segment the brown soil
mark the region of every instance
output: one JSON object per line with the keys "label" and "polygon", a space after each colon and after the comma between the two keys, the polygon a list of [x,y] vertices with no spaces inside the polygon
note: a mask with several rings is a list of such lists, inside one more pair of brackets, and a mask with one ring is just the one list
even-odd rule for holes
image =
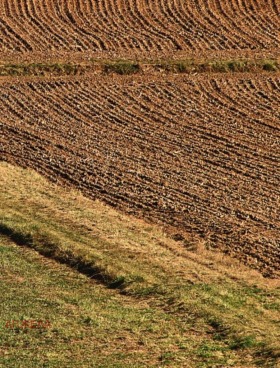
{"label": "brown soil", "polygon": [[0,0],[0,52],[41,52],[45,53],[56,52],[106,52],[111,54],[132,53],[140,55],[147,54],[158,54],[180,52],[220,52],[226,50],[264,52],[279,52],[280,18],[280,8],[278,0],[199,0],[195,1],[169,0],[155,0],[151,1],[143,0],[77,0],[73,1],[65,0]]}
{"label": "brown soil", "polygon": [[192,233],[203,239],[206,246],[217,247],[259,270],[266,276],[279,276],[280,262],[280,223],[279,218],[280,178],[280,84],[278,75],[273,76],[243,73],[232,75],[216,75],[178,76],[174,75],[128,76],[107,76],[51,78],[25,78],[21,80],[4,80],[0,81],[1,132],[0,141],[2,158],[10,162],[33,168],[55,181],[76,186],[92,198],[98,198],[127,212],[176,228],[178,241],[182,241],[185,233]]}

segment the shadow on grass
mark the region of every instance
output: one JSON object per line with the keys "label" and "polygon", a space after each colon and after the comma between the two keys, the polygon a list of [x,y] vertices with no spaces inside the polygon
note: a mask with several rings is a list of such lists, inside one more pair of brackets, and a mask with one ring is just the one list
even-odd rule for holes
{"label": "shadow on grass", "polygon": [[4,223],[0,223],[0,234],[7,236],[16,244],[22,246],[26,246],[36,250],[42,255],[67,265],[90,278],[101,283],[107,287],[113,289],[123,289],[126,285],[126,280],[124,276],[112,277],[103,269],[89,262],[85,262],[82,258],[73,254],[70,250],[64,251],[59,248],[59,245],[54,242],[48,234],[40,233],[31,234],[30,232],[22,230],[18,230]]}

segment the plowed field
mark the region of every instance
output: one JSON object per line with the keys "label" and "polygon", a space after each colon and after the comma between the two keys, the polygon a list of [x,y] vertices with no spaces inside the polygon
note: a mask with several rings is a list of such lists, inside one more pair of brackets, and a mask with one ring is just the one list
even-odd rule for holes
{"label": "plowed field", "polygon": [[190,52],[197,52],[231,50],[279,51],[280,31],[280,4],[278,0],[170,0],[77,0],[73,1],[65,0],[0,0],[0,52],[83,52],[136,53],[168,53],[177,51]]}
{"label": "plowed field", "polygon": [[[1,129],[1,151],[5,160],[24,166],[32,167],[55,181],[75,185],[90,197],[99,198],[114,206],[169,226],[182,234],[190,232],[204,239],[206,246],[215,246],[260,270],[267,276],[279,276],[280,244],[280,223],[279,219],[280,189],[280,83],[278,75],[272,76],[244,73],[235,75],[159,76],[97,76],[93,78],[74,77],[45,80],[32,78],[19,81],[2,81],[0,85]],[[86,2],[85,3],[92,12],[99,3],[99,14],[109,10],[110,2]],[[223,3],[200,1],[198,6],[207,5],[204,11],[210,14],[214,4],[218,8]],[[181,12],[173,12],[169,27],[178,27]],[[165,14],[171,11],[164,1],[152,5]],[[48,8],[38,4],[31,7],[22,7],[22,17],[28,9],[35,11],[37,6],[47,12]],[[70,14],[65,2],[60,1],[60,9],[63,14]],[[238,10],[245,13],[244,3],[232,1],[232,7],[239,5]],[[276,2],[267,2],[272,11],[278,11]],[[77,19],[75,28],[77,32],[82,30]],[[16,10],[12,0],[9,4],[11,12]],[[86,8],[79,7],[76,14],[81,14]],[[151,41],[156,49],[157,45],[155,36]],[[260,0],[255,6],[250,2],[254,9],[261,6]],[[53,6],[48,9],[58,15]],[[124,3],[118,1],[120,11]],[[40,29],[34,26],[29,32]]]}

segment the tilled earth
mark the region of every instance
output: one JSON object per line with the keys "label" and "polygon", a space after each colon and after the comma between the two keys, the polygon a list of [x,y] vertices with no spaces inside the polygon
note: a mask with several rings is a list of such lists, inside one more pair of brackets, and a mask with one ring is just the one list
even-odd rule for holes
{"label": "tilled earth", "polygon": [[279,0],[155,0],[151,1],[143,0],[49,0],[0,0],[0,52],[19,52],[23,53],[40,51],[46,54],[56,51],[84,52],[93,51],[120,53],[125,52],[131,52],[141,55],[145,53],[161,53],[182,51],[189,52],[195,52],[229,50],[279,51],[280,17]]}
{"label": "tilled earth", "polygon": [[278,75],[250,74],[243,73],[232,75],[201,75],[193,76],[159,75],[124,77],[116,76],[72,77],[45,79],[40,78],[4,79],[0,82],[1,130],[0,142],[1,158],[13,163],[34,168],[54,181],[75,186],[91,197],[100,199],[129,213],[135,214],[170,227],[181,242],[189,234],[194,234],[203,240],[207,246],[216,247],[239,258],[243,262],[262,271],[263,275],[276,277],[280,275],[280,105],[280,80]]}

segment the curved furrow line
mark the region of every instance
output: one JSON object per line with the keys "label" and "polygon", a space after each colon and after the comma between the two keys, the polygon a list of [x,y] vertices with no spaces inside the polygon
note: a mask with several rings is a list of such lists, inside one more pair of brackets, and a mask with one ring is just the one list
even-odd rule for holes
{"label": "curved furrow line", "polygon": [[123,0],[114,1],[110,0],[77,0],[70,2],[66,0],[44,0],[38,3],[33,0],[3,0],[3,20],[7,24],[2,29],[2,33],[7,36],[7,31],[13,41],[9,46],[2,35],[3,47],[8,50],[27,51],[35,50],[42,51],[48,47],[53,49],[73,51],[150,51],[150,52],[179,50],[192,51],[248,49],[277,49],[279,42],[280,22],[279,7],[275,0],[263,1],[249,1],[239,0],[223,3],[219,0],[200,0],[196,2],[184,2],[180,0],[159,0],[152,2],[145,0],[131,0],[127,3]]}
{"label": "curved furrow line", "polygon": [[172,10],[174,6],[174,0],[171,1],[169,0],[166,3],[166,0],[157,0],[155,3],[154,1],[156,12],[160,15],[157,19],[161,19],[162,24],[168,24],[168,29],[170,34],[173,33],[176,40],[176,45],[175,45],[177,50],[183,50],[184,46],[188,46],[190,42],[186,42],[184,35],[184,29],[178,20],[176,16],[176,13]]}
{"label": "curved furrow line", "polygon": [[274,90],[279,91],[280,91],[280,79],[271,79],[271,83],[273,87]]}
{"label": "curved furrow line", "polygon": [[68,5],[70,1],[60,0],[57,2],[53,2],[53,6],[60,18],[71,37],[74,43],[69,45],[70,50],[81,51],[88,50],[91,46],[90,42],[88,41],[87,36],[82,28],[77,23],[73,15],[70,11]]}
{"label": "curved furrow line", "polygon": [[109,1],[108,4],[109,12],[112,14],[117,14],[118,18],[122,24],[126,24],[126,33],[128,30],[132,30],[131,39],[132,37],[133,48],[147,51],[157,49],[163,49],[159,40],[158,42],[159,33],[147,26],[147,22],[143,22],[142,17],[138,19],[138,15],[135,9],[136,3],[131,6],[128,4],[126,0],[119,0],[115,2]]}
{"label": "curved furrow line", "polygon": [[280,5],[278,1],[279,0],[269,0],[270,3],[271,1],[271,5],[275,12],[275,13],[280,14]]}
{"label": "curved furrow line", "polygon": [[[102,0],[100,3],[100,7],[102,4],[103,11],[106,16],[105,20],[106,19],[110,19],[110,23],[114,24],[114,38],[118,40],[118,44],[120,44],[124,50],[131,50],[135,49],[135,43],[138,44],[139,40],[136,41],[135,36],[137,33],[138,22],[135,22],[135,18],[130,21],[130,14],[132,11],[129,6],[128,7],[126,2],[124,5],[124,10],[122,14],[122,5],[120,1],[117,1],[113,6],[111,0]],[[148,40],[145,41],[150,44],[150,36],[148,33],[146,36]],[[153,42],[148,46],[153,48]]]}
{"label": "curved furrow line", "polygon": [[[147,29],[148,29],[149,33],[155,34],[157,38],[157,42],[156,44],[157,50],[181,50],[183,46],[179,43],[174,35],[166,25],[166,20],[162,20],[160,12],[157,13],[157,7],[155,8],[157,2],[151,2],[148,0],[139,0],[135,1],[133,0],[129,0],[129,5],[130,9],[133,9],[133,13],[136,18],[140,20],[142,25]],[[161,47],[166,44],[165,48]]]}
{"label": "curved furrow line", "polygon": [[126,45],[127,49],[132,49],[148,50],[154,48],[155,44],[150,41],[151,36],[149,32],[146,32],[145,28],[141,25],[139,21],[133,17],[132,9],[127,5],[127,1],[123,2],[120,0],[113,2],[110,0],[108,1],[104,0],[106,8],[107,14],[111,15],[112,19],[116,21],[116,29],[123,29],[122,38],[126,41]]}
{"label": "curved furrow line", "polygon": [[[168,107],[170,107],[171,112],[173,109],[172,101],[169,97],[168,102]],[[172,133],[173,135],[174,128],[173,130],[167,129],[167,127],[165,123],[164,128],[168,133]],[[173,117],[171,116],[163,116],[163,119],[167,119],[165,120],[169,122],[171,121],[169,120]],[[155,110],[158,111],[163,108],[160,106],[156,106]],[[237,133],[235,132],[231,135],[232,139],[234,139],[234,135]],[[173,124],[173,121],[171,124],[176,127],[176,122],[175,120]],[[153,95],[151,100],[156,101],[156,99]],[[241,148],[244,148],[246,151],[247,146],[245,145]],[[134,112],[135,116],[138,113],[135,109]],[[222,120],[224,117],[224,111],[221,116],[222,116]],[[137,106],[140,106],[140,103],[138,103]],[[176,102],[179,104],[179,103],[178,99]],[[203,112],[202,111],[202,116],[204,116]],[[221,125],[222,127],[223,125],[223,121]],[[116,98],[117,100],[117,95]],[[164,124],[164,120],[163,121]],[[182,94],[181,95],[182,97]],[[141,114],[141,111],[140,112]]]}
{"label": "curved furrow line", "polygon": [[[45,0],[41,4],[43,11],[47,18],[49,17],[49,14],[52,14],[53,16],[51,20],[51,24],[55,26],[58,31],[58,35],[62,37],[63,41],[63,45],[62,49],[67,50],[76,51],[76,42],[80,35],[75,32],[71,26],[68,27],[69,19],[65,18],[63,14],[61,14],[61,8],[58,1],[49,0]],[[80,43],[80,41],[77,42]]]}
{"label": "curved furrow line", "polygon": [[[61,36],[61,31],[64,27],[59,23],[55,13],[50,10],[46,5],[45,1],[35,2],[34,4],[34,0],[30,0],[30,11],[34,16],[43,32],[46,33],[46,29],[49,34],[49,41],[45,43],[45,47],[51,46],[52,48],[57,47],[62,49],[65,48],[65,37]],[[51,23],[50,22],[50,15],[52,16]]]}
{"label": "curved furrow line", "polygon": [[0,34],[5,37],[5,43],[7,46],[8,50],[25,51],[32,51],[33,49],[30,43],[27,41],[18,33],[2,18],[0,22]]}
{"label": "curved furrow line", "polygon": [[[217,20],[221,19],[223,23],[225,31],[227,36],[234,35],[236,40],[232,47],[234,49],[246,48],[250,48],[252,44],[255,40],[249,33],[246,28],[242,27],[242,23],[239,22],[239,14],[232,10],[231,6],[229,1],[223,2],[220,0],[214,0],[214,4],[212,6],[216,8],[217,14]],[[211,8],[209,1],[205,0],[209,9]],[[217,27],[219,26],[219,22],[217,22]]]}
{"label": "curved furrow line", "polygon": [[[13,104],[11,108],[11,104],[7,103],[7,110],[9,107],[9,113],[7,114],[7,118],[5,124],[8,127],[16,127],[21,130],[23,123],[25,131],[29,134],[34,134],[38,131],[42,131],[45,137],[49,137],[50,141],[54,143],[59,140],[59,138],[61,131],[53,128],[55,127],[51,124],[52,129],[50,131],[50,124],[52,120],[46,118],[44,119],[35,114],[32,116],[30,112],[26,108],[22,109],[18,104],[18,101],[16,101],[17,105]],[[14,120],[16,116],[17,120]],[[44,124],[44,120],[47,122]],[[12,111],[12,116],[11,114]]]}
{"label": "curved furrow line", "polygon": [[[249,127],[252,127],[252,122],[256,125],[261,125],[266,127],[269,131],[273,128],[278,130],[278,128],[270,125],[270,121],[267,117],[263,120],[259,119],[258,115],[254,114],[254,110],[253,112],[251,108],[248,109],[248,111],[244,110],[242,103],[242,98],[240,103],[238,104],[236,103],[235,98],[234,96],[232,99],[232,107],[231,105],[229,109],[231,113],[231,114],[235,113],[237,117],[244,119],[244,123],[249,123]],[[208,95],[208,100],[215,100],[215,97],[205,88],[204,84],[202,85],[201,83],[201,88],[203,85],[203,94]],[[227,97],[230,98],[230,96]],[[216,112],[219,113],[219,111]]]}
{"label": "curved furrow line", "polygon": [[[10,105],[8,105],[7,114],[10,107],[11,109],[11,105],[18,111],[18,115],[20,113],[23,118],[24,115],[23,121],[28,124],[29,129],[36,129],[38,123],[40,128],[44,128],[46,135],[53,131],[52,136],[55,139],[55,133],[58,133],[58,137],[61,132],[61,129],[55,129],[52,124],[52,128],[51,132],[49,124],[54,121],[53,116],[53,109],[52,112],[52,117],[50,120],[48,106],[42,97],[42,100],[36,98],[36,105],[34,105],[33,98],[37,96],[31,95],[30,93],[25,91],[25,93],[19,89],[14,89],[12,93],[11,92],[12,100],[7,98],[7,103],[10,102]],[[61,114],[57,116],[57,126],[62,124],[60,123],[62,115]],[[21,124],[21,122],[18,123]]]}
{"label": "curved furrow line", "polygon": [[[180,42],[187,47],[187,51],[193,49],[193,42],[188,38],[191,34],[192,30],[192,28],[195,24],[195,21],[189,17],[189,16],[185,18],[181,16],[176,7],[176,0],[172,2],[163,0],[161,0],[161,6],[164,10],[165,15],[168,20],[172,20],[172,22],[176,28],[175,33],[179,35],[180,37]],[[190,26],[191,23],[192,27]]]}
{"label": "curved furrow line", "polygon": [[[58,93],[59,94],[51,96],[57,101],[60,101],[71,109],[76,110],[75,114],[81,118],[86,119],[85,121],[89,128],[93,125],[92,115],[97,118],[103,120],[108,123],[112,122],[113,127],[107,128],[111,132],[115,130],[118,131],[116,123],[120,124],[121,126],[125,126],[128,124],[122,118],[122,116],[118,116],[112,104],[110,109],[110,104],[107,103],[108,97],[101,94],[97,91],[86,91],[83,95],[83,91],[77,86],[77,91],[74,92],[72,97],[66,86],[64,91],[61,89]],[[77,111],[77,106],[83,106],[82,110]],[[61,92],[66,92],[64,97]],[[104,112],[105,107],[109,111]],[[100,125],[100,123],[96,123],[95,125]]]}
{"label": "curved furrow line", "polygon": [[[252,30],[252,26],[250,23],[250,18],[248,24],[248,14],[245,10],[240,4],[240,0],[236,0],[233,2],[227,2],[227,3],[231,10],[231,14],[234,16],[233,20],[236,28],[240,31],[241,35],[245,33],[248,38],[249,36],[249,49],[255,49],[256,47],[256,39],[255,34]],[[241,36],[241,40],[243,41],[243,39]]]}
{"label": "curved furrow line", "polygon": [[[274,85],[272,82],[272,78],[268,78],[261,82],[257,80],[255,82],[257,87],[259,91],[260,92],[268,90],[270,93],[265,97],[273,106],[271,107],[275,108],[276,111],[280,112],[280,107],[279,109],[280,104],[279,103],[280,99],[280,95],[274,92],[276,91],[277,92],[279,88],[274,90],[273,91]],[[264,89],[264,84],[267,87],[265,88]],[[280,79],[277,80],[280,82]]]}
{"label": "curved furrow line", "polygon": [[[215,79],[211,79],[209,83],[212,85],[210,89],[211,92],[209,96],[209,100],[211,100],[211,93],[215,94],[217,92],[220,97],[224,96],[225,100],[220,100],[220,106],[226,106],[227,110],[232,109],[236,102],[231,99],[230,98],[230,103],[227,101],[232,93],[231,92],[235,90],[236,86],[238,86],[239,88],[240,83],[235,83],[229,87],[225,89],[225,87],[229,85],[230,81],[225,85],[224,81],[220,81]],[[203,99],[205,94],[205,90],[198,92],[199,91],[195,91],[202,97],[199,101]],[[239,93],[237,95],[241,95],[240,99],[242,99],[242,95],[243,91],[239,89]],[[184,88],[184,93],[188,92],[188,88]],[[183,94],[180,90],[178,98]],[[243,104],[240,104],[240,108],[242,108]],[[194,92],[191,97],[194,98]],[[235,93],[233,95],[235,99],[236,98]],[[223,93],[224,89],[226,91]],[[196,110],[198,110],[197,107]]]}
{"label": "curved furrow line", "polygon": [[[28,125],[28,131],[33,133],[31,134],[42,134],[50,140],[52,146],[56,146],[56,144],[60,146],[63,141],[66,142],[68,148],[67,151],[68,153],[70,147],[74,153],[77,146],[77,140],[79,137],[79,133],[77,136],[77,132],[82,129],[84,130],[86,126],[79,125],[76,130],[73,126],[77,119],[71,117],[70,122],[72,124],[69,124],[69,116],[65,114],[52,112],[51,118],[48,118],[47,111],[42,111],[47,113],[43,115],[38,113],[34,109],[34,115],[26,121],[26,115],[30,115],[30,106],[26,105],[26,108],[23,108],[23,113],[25,113],[25,121]],[[20,128],[23,122],[19,122],[19,126]],[[54,107],[52,106],[47,105],[52,108]]]}
{"label": "curved furrow line", "polygon": [[271,12],[264,11],[261,18],[263,19],[262,26],[262,28],[265,28],[265,32],[268,36],[268,40],[274,40],[274,44],[272,46],[276,48],[280,47],[279,46],[279,42],[280,22],[280,14],[276,15],[275,13]]}
{"label": "curved furrow line", "polygon": [[258,20],[258,15],[256,15],[252,12],[252,8],[250,8],[246,2],[247,0],[246,1],[242,0],[235,0],[235,4],[241,15],[238,19],[240,21],[242,20],[250,31],[255,41],[255,45],[254,47],[255,49],[258,45],[264,48],[267,48],[267,37],[264,35],[262,27],[260,27]]}
{"label": "curved furrow line", "polygon": [[144,30],[146,35],[149,48],[148,51],[158,50],[159,51],[166,50],[170,50],[170,39],[165,37],[168,36],[160,28],[154,18],[149,9],[148,4],[145,0],[140,1],[128,0],[128,2],[124,2],[123,8],[127,3],[127,9],[128,7],[132,18],[132,22],[136,22],[140,25],[142,30]]}
{"label": "curved furrow line", "polygon": [[[252,88],[250,88],[250,82],[243,80],[242,83],[234,83],[232,84],[228,83],[227,88],[223,88],[225,84],[219,85],[219,81],[212,79],[211,83],[213,87],[219,94],[219,95],[228,106],[228,104],[232,105],[234,104],[242,109],[246,108],[245,112],[250,113],[252,110],[252,106],[257,103],[258,105],[258,117],[270,121],[270,117],[268,117],[268,113],[272,113],[273,106],[265,104],[261,99],[261,96],[255,96],[252,92]],[[273,128],[272,124],[270,127]],[[265,96],[264,91],[263,94]]]}
{"label": "curved furrow line", "polygon": [[[1,40],[0,49],[3,53],[4,50],[4,52],[8,50],[13,50],[13,48],[11,46],[11,41],[10,43],[11,37],[8,32],[7,27],[5,28],[3,25],[4,22],[3,22],[1,18],[0,19],[0,30]],[[19,52],[20,48],[19,45],[18,47],[17,45],[16,48]],[[15,42],[17,43],[17,38],[15,38]]]}
{"label": "curved furrow line", "polygon": [[[79,133],[79,129],[94,129],[93,124],[92,118],[86,110],[97,116],[99,120],[102,118],[104,123],[108,124],[111,118],[114,123],[111,128],[106,127],[105,133],[111,132],[115,130],[117,131],[116,127],[114,127],[116,121],[122,125],[124,124],[123,120],[114,114],[112,113],[103,113],[101,109],[104,109],[104,102],[102,105],[102,100],[98,99],[94,93],[92,98],[90,99],[89,104],[90,108],[89,111],[85,100],[83,99],[80,101],[74,101],[70,103],[69,98],[69,91],[65,91],[65,97],[62,96],[62,92],[61,88],[56,94],[52,94],[51,98],[48,95],[48,100],[51,105],[53,110],[59,115],[61,111],[65,114],[69,114],[72,120],[73,117],[74,122],[79,121],[79,125],[75,124],[71,128],[75,134]],[[83,109],[78,111],[77,108],[77,102],[79,106],[79,102],[81,102],[81,106],[83,106]],[[43,92],[41,96],[43,99]],[[58,109],[60,105],[62,108]],[[36,89],[37,93],[39,91]],[[99,126],[97,123],[95,125]],[[95,102],[95,104],[92,103]]]}
{"label": "curved furrow line", "polygon": [[90,17],[91,14],[94,14],[93,9],[91,6],[92,5],[90,0],[85,1],[77,1],[72,4],[74,8],[73,14],[77,15],[80,23],[84,26],[83,28],[91,42],[93,48],[94,46],[99,50],[107,50],[107,47],[104,41],[100,35],[101,31],[104,32],[104,28],[100,26],[99,18],[97,22],[96,17]]}
{"label": "curved furrow line", "polygon": [[[144,45],[144,49],[148,49],[151,45],[147,46],[148,42],[144,39],[150,35],[145,35],[145,36],[141,34],[141,27],[136,23],[135,25],[135,20],[131,19],[131,15],[129,11],[122,13],[122,7],[119,2],[113,2],[104,0],[98,5],[102,7],[102,11],[104,14],[104,19],[109,23],[114,26],[114,31],[112,34],[112,26],[110,31],[110,33],[118,43],[115,47],[116,50],[119,44],[122,48],[126,50],[132,49],[141,49]],[[141,40],[141,35],[143,37]]]}
{"label": "curved furrow line", "polygon": [[[271,103],[273,103],[273,111],[275,114],[275,111],[279,113],[280,113],[279,109],[280,103],[280,98],[279,91],[276,86],[271,80],[267,80],[267,83],[266,81],[269,91],[270,89],[270,94],[268,97],[268,101]],[[261,88],[261,83],[259,86],[260,90]]]}
{"label": "curved furrow line", "polygon": [[[228,26],[225,22],[223,16],[222,18],[220,13],[219,16],[216,16],[215,11],[211,9],[213,8],[213,4],[209,5],[209,1],[205,0],[199,0],[195,2],[197,11],[200,11],[202,17],[216,33],[216,38],[218,42],[219,48],[226,49],[234,48],[236,44],[236,40],[234,43],[233,31],[232,33],[232,27]],[[216,32],[219,30],[219,33]],[[239,40],[240,42],[240,35]],[[210,1],[213,2],[213,0]],[[238,44],[238,38],[237,41]]]}
{"label": "curved furrow line", "polygon": [[[32,47],[29,42],[25,39],[26,35],[26,27],[24,27],[21,21],[19,21],[20,17],[17,12],[14,8],[14,4],[13,1],[2,0],[4,1],[1,6],[1,17],[6,17],[5,18],[5,22],[3,18],[2,18],[0,22],[0,28],[5,27],[9,31],[8,40],[9,45],[9,49],[13,49],[17,51],[32,51]],[[10,41],[15,40],[15,45]]]}
{"label": "curved furrow line", "polygon": [[[136,123],[139,124],[141,123],[141,127],[143,126],[141,114],[137,115],[137,111],[133,109],[131,113],[127,108],[125,108],[121,107],[121,111],[119,105],[118,107],[118,111],[114,110],[114,114],[118,113],[119,115],[120,113],[119,119],[124,119],[127,121],[131,122],[132,118],[135,123],[131,124],[134,131],[130,132],[136,134],[134,124]],[[144,126],[148,129],[150,123],[151,126],[153,122],[154,121],[150,119],[150,121],[148,125],[146,120],[145,122],[144,120],[145,125]],[[97,92],[95,90],[93,93],[94,97],[98,96],[99,97]],[[119,98],[120,97],[116,95],[116,103],[118,102]],[[114,120],[116,116],[117,115],[113,115],[113,123],[114,125]],[[82,96],[84,102],[85,98],[86,97]],[[140,138],[143,139],[142,135],[140,135]],[[145,134],[147,134],[147,130],[145,130]],[[173,131],[169,133],[175,134]],[[135,117],[136,115],[137,119],[135,121]],[[88,91],[85,93],[90,94]],[[161,140],[163,140],[163,137],[161,137]],[[107,104],[107,108],[109,107]],[[81,94],[80,91],[79,94]],[[112,112],[108,113],[111,114],[111,113]]]}
{"label": "curved furrow line", "polygon": [[94,24],[99,33],[99,37],[102,43],[102,50],[116,50],[116,41],[117,43],[117,47],[121,47],[117,40],[116,27],[115,23],[113,23],[114,27],[114,33],[113,30],[112,24],[108,22],[108,18],[104,12],[103,5],[102,7],[101,1],[92,0],[88,0],[88,1],[84,3],[80,3],[83,10],[86,5],[89,7],[90,11],[89,13],[84,12],[87,16],[88,22]]}
{"label": "curved furrow line", "polygon": [[[275,10],[272,4],[270,4],[270,1],[262,0],[258,1],[252,0],[248,0],[247,3],[247,7],[252,11],[254,19],[258,24],[259,22],[259,28],[266,34],[270,37],[276,35],[274,26],[275,27],[279,26],[280,22],[279,16],[280,16],[279,10],[275,12]],[[279,22],[274,23],[275,18]],[[279,28],[275,28],[279,33]],[[277,37],[276,36],[275,41],[277,41]],[[279,43],[279,38],[278,41]]]}
{"label": "curved furrow line", "polygon": [[[129,49],[128,44],[126,41],[126,39],[129,34],[129,29],[127,29],[125,24],[121,28],[117,18],[115,15],[110,13],[110,7],[108,4],[107,0],[102,0],[97,2],[96,1],[97,12],[98,16],[102,15],[104,22],[106,22],[110,25],[108,33],[108,36],[111,41],[113,46],[113,50],[118,50],[116,49],[120,48],[124,50],[128,50]],[[122,25],[122,20],[121,23]]]}
{"label": "curved furrow line", "polygon": [[[27,0],[29,1],[24,0],[24,4],[23,6],[25,17],[24,22],[28,21],[28,23],[32,25],[36,35],[36,45],[40,45],[42,49],[43,48],[48,48],[51,46],[61,46],[61,41],[57,40],[56,36],[53,32],[52,27],[48,26],[50,20],[48,17],[48,23],[44,22],[44,17],[42,12],[38,15],[36,9],[36,5],[34,5],[34,0]],[[53,21],[52,24],[53,26]]]}
{"label": "curved furrow line", "polygon": [[[49,96],[48,98],[44,90],[44,88],[41,95],[36,94],[37,90],[33,85],[29,85],[30,92],[29,90],[27,96],[24,96],[24,92],[19,89],[13,91],[13,102],[17,102],[22,108],[24,112],[25,110],[27,115],[29,111],[34,111],[34,115],[38,117],[40,120],[40,124],[44,122],[45,120],[50,121],[50,116],[48,108]],[[63,114],[68,117],[68,121],[70,116],[71,118],[71,114],[68,110],[64,110],[58,103],[54,107],[54,103],[50,104],[52,115],[56,116],[56,110],[57,112],[57,119],[58,125]],[[40,110],[40,115],[37,111],[37,105]],[[25,104],[22,103],[20,99],[25,100]],[[37,101],[35,106],[33,101]],[[18,98],[16,93],[18,93]],[[34,120],[34,116],[32,117]],[[31,95],[28,94],[31,93]],[[47,130],[47,125],[46,128]]]}
{"label": "curved furrow line", "polygon": [[102,30],[96,21],[96,17],[93,18],[95,22],[89,22],[86,14],[82,12],[81,2],[79,1],[72,2],[66,1],[65,4],[65,8],[67,8],[67,15],[71,22],[74,23],[79,30],[84,36],[88,44],[88,49],[93,50],[91,49],[98,50],[106,50],[107,48],[105,43],[100,36],[95,36],[95,32],[99,32]]}
{"label": "curved furrow line", "polygon": [[[6,108],[7,115],[5,114],[7,116],[9,116],[10,112],[19,119],[23,121],[24,121],[24,119],[25,115],[20,112],[22,111],[17,111],[20,109],[17,109],[13,106],[10,105],[6,99],[2,99],[1,97],[1,103],[3,107],[2,108],[3,110],[1,111],[5,111],[5,106]],[[7,123],[7,119],[6,117],[1,119],[6,122],[4,123]],[[11,124],[13,124],[12,120],[10,123]]]}
{"label": "curved furrow line", "polygon": [[[224,124],[224,116],[227,115],[225,116],[229,115],[228,112],[228,111],[232,112],[228,109],[227,108],[227,112],[223,111],[221,113],[217,112],[220,110],[215,109],[215,119],[212,118],[212,122],[213,121],[217,122],[214,124],[217,125],[219,123],[222,128]],[[236,138],[236,133],[239,131],[235,129],[234,130],[227,133],[229,136],[232,142],[238,141]],[[248,147],[249,150],[253,148],[252,144],[247,140],[242,147],[242,149],[246,151]],[[204,118],[205,120],[205,116],[207,113],[207,111],[203,111],[203,109],[198,109],[197,113],[197,117],[199,113],[202,115],[200,115],[202,119]],[[254,131],[256,130],[253,130],[251,135],[253,139],[254,137]],[[219,114],[220,115],[220,119],[218,123],[217,121],[217,118]],[[209,117],[209,122],[211,121],[211,114]],[[213,94],[211,92],[210,95],[212,99]],[[244,131],[241,130],[241,132],[244,136]],[[270,128],[269,133],[271,133],[271,129]],[[247,131],[246,138],[247,138],[248,133]],[[235,101],[231,102],[234,104]]]}
{"label": "curved furrow line", "polygon": [[[255,92],[252,91],[251,84],[250,82],[245,80],[244,83],[244,87],[242,91],[243,95],[246,97],[244,106],[246,106],[250,109],[257,104],[258,106],[258,115],[263,118],[271,120],[272,119],[280,121],[280,115],[277,116],[277,107],[279,106],[275,100],[271,95],[267,93],[267,89],[263,88],[266,86],[263,82],[259,85],[260,86],[256,85]],[[275,127],[277,128],[277,123],[276,121]],[[262,115],[259,111],[263,111]],[[279,109],[278,107],[278,112],[280,113]],[[270,127],[273,128],[273,126]]]}
{"label": "curved furrow line", "polygon": [[32,49],[44,47],[45,43],[44,43],[46,38],[48,37],[47,34],[42,28],[39,22],[34,18],[32,14],[30,14],[28,5],[26,0],[10,0],[16,2],[13,6],[14,9],[18,9],[20,15],[20,19],[28,33],[27,34],[29,39],[32,44]]}
{"label": "curved furrow line", "polygon": [[[229,149],[228,145],[227,148]],[[165,128],[165,130],[166,130],[166,129]],[[170,133],[170,132],[169,131],[169,133]],[[246,146],[245,145],[245,147],[246,147]]]}
{"label": "curved furrow line", "polygon": [[[54,91],[49,95],[46,96],[44,90],[41,85],[33,84],[31,88],[36,95],[36,100],[38,97],[42,99],[42,103],[47,102],[51,107],[52,115],[56,116],[55,117],[59,127],[59,122],[63,116],[64,118],[64,122],[70,122],[63,128],[68,128],[68,132],[72,131],[76,134],[80,129],[90,126],[89,120],[84,119],[88,117],[80,111],[77,110],[77,104],[74,109],[69,109],[69,105],[64,100],[61,92],[61,88]],[[70,123],[71,120],[72,126]]]}
{"label": "curved furrow line", "polygon": [[[247,108],[248,114],[252,111],[252,107],[256,104],[259,106],[258,113],[258,118],[262,117],[263,121],[271,128],[267,130],[269,131],[272,129],[279,130],[279,120],[280,118],[278,105],[276,100],[268,97],[265,91],[263,81],[258,89],[253,85],[252,81],[247,81],[247,83],[244,82],[243,85],[232,86],[232,91],[237,90],[233,96],[231,91],[227,91],[229,96],[228,97],[232,95],[231,99],[232,101],[235,100],[237,105],[239,105],[241,109],[245,107]],[[249,97],[243,100],[241,96]],[[261,113],[262,110],[265,113]]]}
{"label": "curved furrow line", "polygon": [[[202,51],[209,48],[209,44],[211,50],[216,48],[215,42],[211,40],[215,39],[215,33],[212,31],[210,31],[204,27],[199,19],[195,19],[192,15],[192,11],[186,3],[182,4],[181,0],[173,0],[172,9],[170,9],[170,1],[167,4],[169,11],[173,13],[181,27],[184,32],[186,45],[188,45],[190,50],[202,49]],[[203,37],[202,39],[203,34],[208,36],[207,42]]]}
{"label": "curved furrow line", "polygon": [[190,26],[190,32],[191,40],[190,40],[193,44],[193,50],[199,50],[204,51],[210,49],[214,50],[218,50],[219,47],[215,41],[215,37],[219,36],[217,29],[212,27],[208,23],[207,26],[201,17],[201,11],[196,9],[196,4],[190,4],[187,2],[183,2],[180,0],[174,0],[174,6],[178,14],[181,14],[183,19],[187,19]]}
{"label": "curved furrow line", "polygon": [[[252,80],[247,79],[246,81],[243,81],[242,92],[247,93],[250,99],[256,102],[261,102],[264,104],[261,106],[266,106],[269,102],[272,106],[270,107],[277,109],[278,106],[277,101],[278,100],[277,95],[273,94],[270,93],[270,96],[266,94],[268,87],[266,90],[265,86],[266,84],[264,80],[257,82],[259,81],[250,79]],[[234,92],[237,87],[239,92],[240,88],[240,84],[236,85],[233,83],[231,83],[231,87],[233,91]],[[237,93],[237,97],[239,98],[239,93]],[[234,98],[234,93],[232,93],[228,92],[233,95]],[[258,101],[255,100],[257,99]]]}

